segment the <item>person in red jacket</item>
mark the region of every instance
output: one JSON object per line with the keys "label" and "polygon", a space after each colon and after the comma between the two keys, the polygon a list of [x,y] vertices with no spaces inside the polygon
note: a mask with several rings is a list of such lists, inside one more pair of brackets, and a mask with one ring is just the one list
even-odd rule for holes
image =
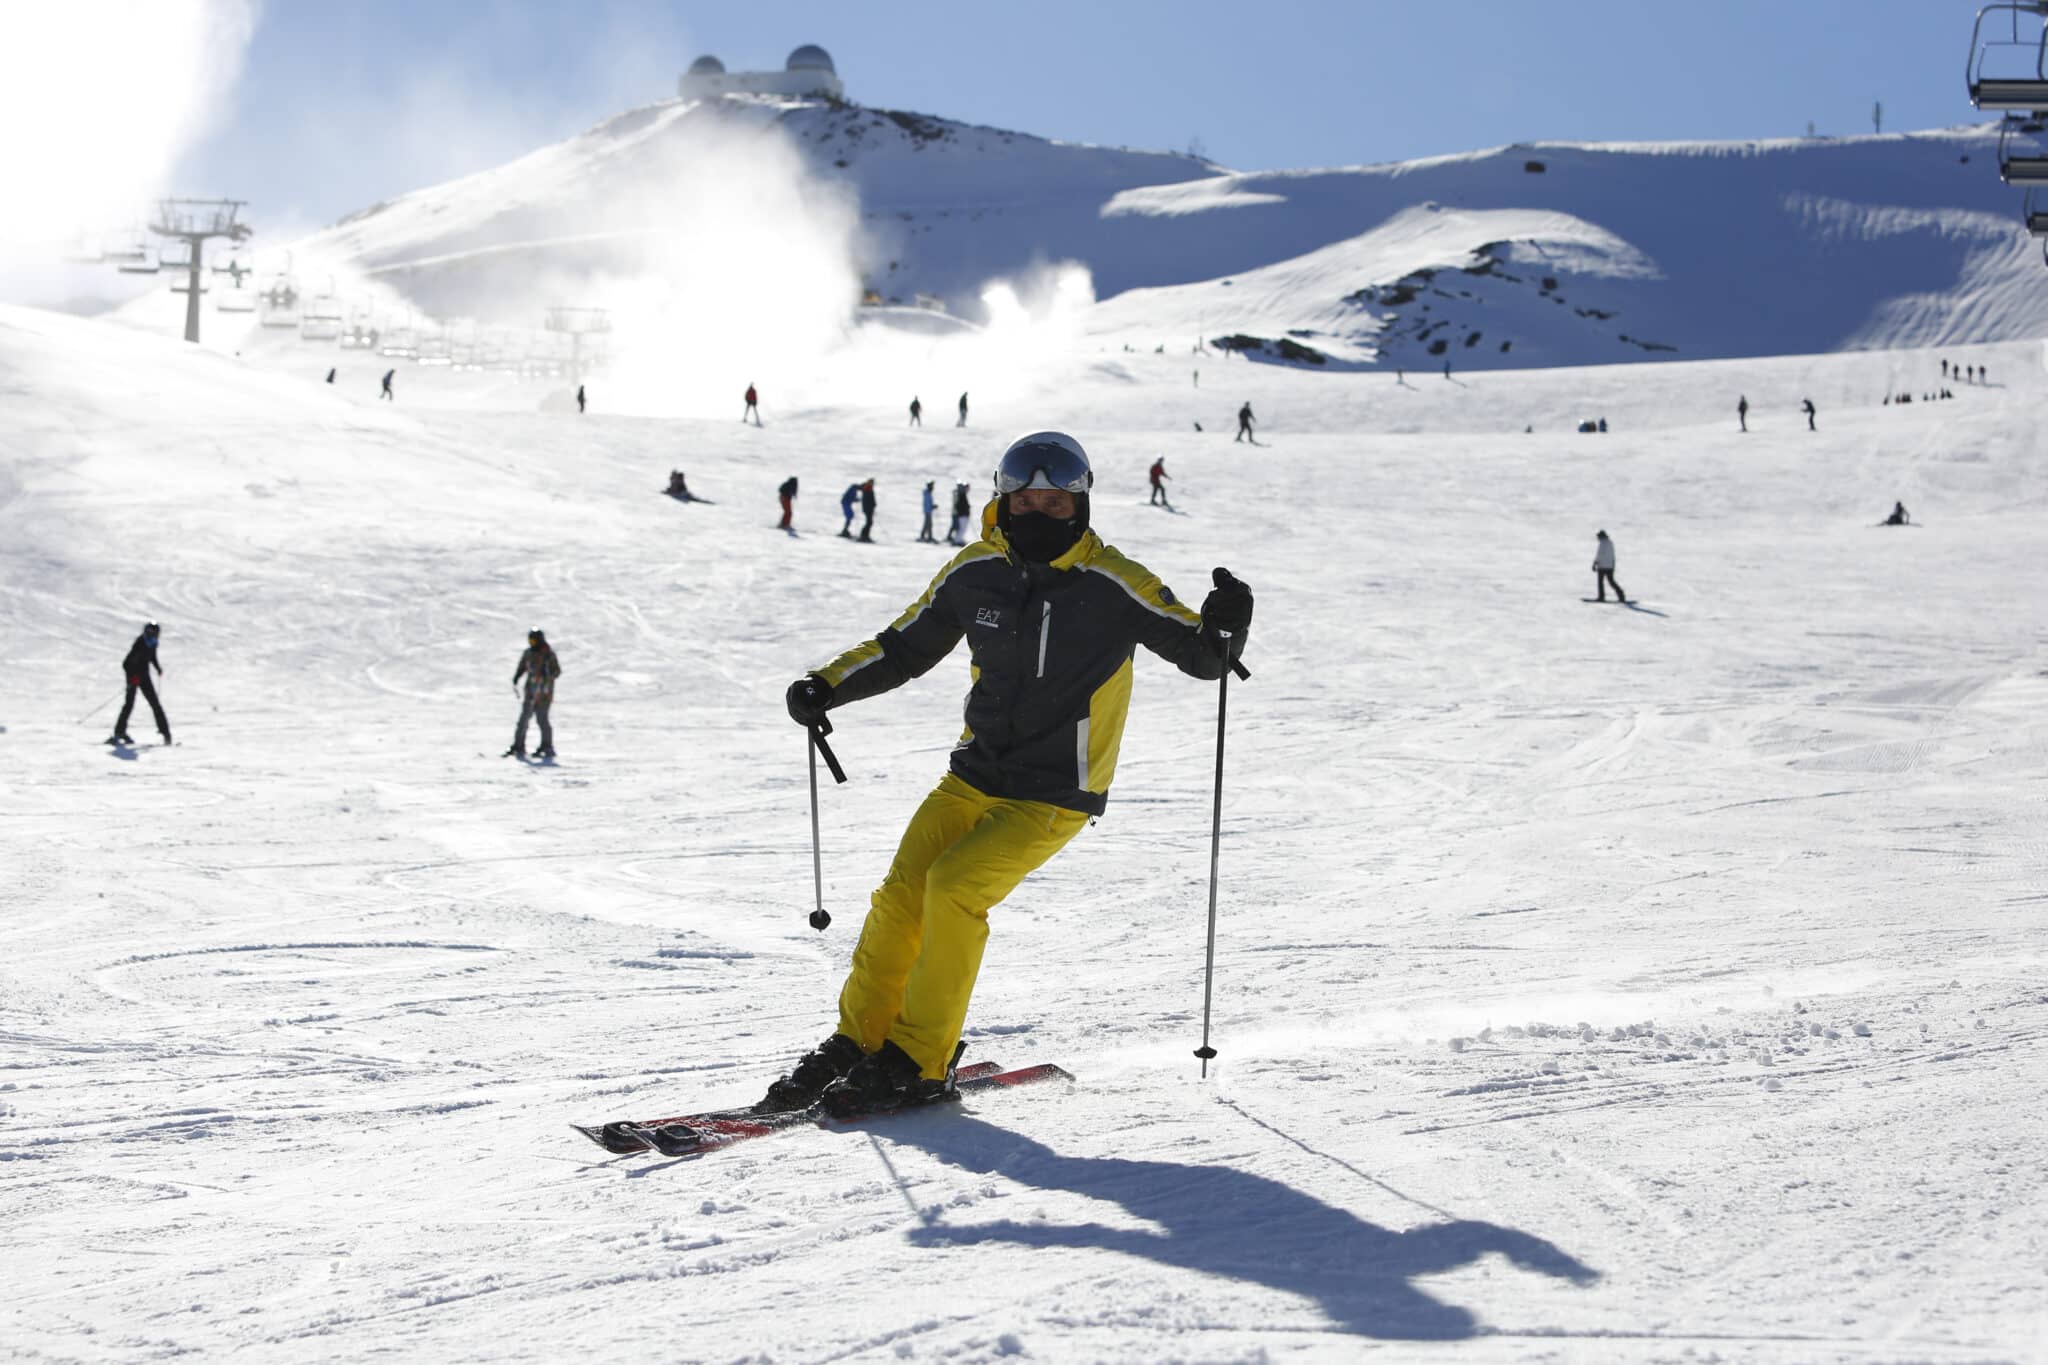
{"label": "person in red jacket", "polygon": [[753,418],[754,422],[757,427],[761,425],[760,416],[758,410],[758,394],[754,385],[750,382],[745,392],[745,406],[742,419],[744,424],[750,414]]}
{"label": "person in red jacket", "polygon": [[1156,505],[1166,505],[1171,511],[1171,505],[1164,490],[1163,482],[1171,477],[1165,473],[1163,456],[1156,459],[1149,472],[1151,491],[1151,504]]}

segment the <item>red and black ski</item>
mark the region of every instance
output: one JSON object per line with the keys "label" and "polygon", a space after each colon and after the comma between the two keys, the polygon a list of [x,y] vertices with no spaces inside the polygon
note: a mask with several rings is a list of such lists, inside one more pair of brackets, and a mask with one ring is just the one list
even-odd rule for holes
{"label": "red and black ski", "polygon": [[[719,1111],[648,1121],[616,1121],[600,1125],[572,1125],[575,1129],[610,1152],[622,1155],[653,1151],[670,1156],[696,1155],[792,1128],[842,1122],[856,1122],[910,1112],[901,1108],[839,1118],[828,1118],[815,1108],[757,1115],[745,1109]],[[957,1069],[954,1084],[959,1095],[995,1088],[1010,1088],[1053,1080],[1072,1080],[1071,1075],[1056,1065],[1044,1064],[1001,1072],[994,1063],[977,1063]],[[929,1103],[915,1109],[931,1108]]]}

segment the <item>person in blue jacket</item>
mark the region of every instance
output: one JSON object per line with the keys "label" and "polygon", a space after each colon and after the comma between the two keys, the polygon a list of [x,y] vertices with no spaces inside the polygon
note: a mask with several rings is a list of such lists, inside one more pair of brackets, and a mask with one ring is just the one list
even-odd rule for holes
{"label": "person in blue jacket", "polygon": [[861,497],[861,485],[857,483],[848,485],[840,500],[844,520],[840,536],[844,538],[852,538],[851,525],[857,505]]}

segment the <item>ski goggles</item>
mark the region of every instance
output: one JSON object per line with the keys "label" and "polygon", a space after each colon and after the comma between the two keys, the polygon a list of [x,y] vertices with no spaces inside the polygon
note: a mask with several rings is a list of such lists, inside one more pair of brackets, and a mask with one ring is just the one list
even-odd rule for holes
{"label": "ski goggles", "polygon": [[995,488],[1000,495],[1032,487],[1055,489],[1077,494],[1086,493],[1092,483],[1092,471],[1084,455],[1070,445],[1051,441],[1014,444],[1004,455],[995,472]]}

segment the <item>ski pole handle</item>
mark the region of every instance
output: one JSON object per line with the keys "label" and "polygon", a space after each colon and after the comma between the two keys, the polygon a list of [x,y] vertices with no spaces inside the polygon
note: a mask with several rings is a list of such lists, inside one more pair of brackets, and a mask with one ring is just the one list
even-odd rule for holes
{"label": "ski pole handle", "polygon": [[1239,659],[1228,657],[1228,642],[1233,638],[1232,632],[1224,631],[1217,631],[1217,637],[1220,651],[1229,659],[1229,668],[1241,680],[1248,680],[1251,675]]}
{"label": "ski pole handle", "polygon": [[823,755],[825,761],[837,784],[846,784],[848,778],[825,737],[833,731],[829,719],[821,717],[814,725],[809,728],[816,750]]}

